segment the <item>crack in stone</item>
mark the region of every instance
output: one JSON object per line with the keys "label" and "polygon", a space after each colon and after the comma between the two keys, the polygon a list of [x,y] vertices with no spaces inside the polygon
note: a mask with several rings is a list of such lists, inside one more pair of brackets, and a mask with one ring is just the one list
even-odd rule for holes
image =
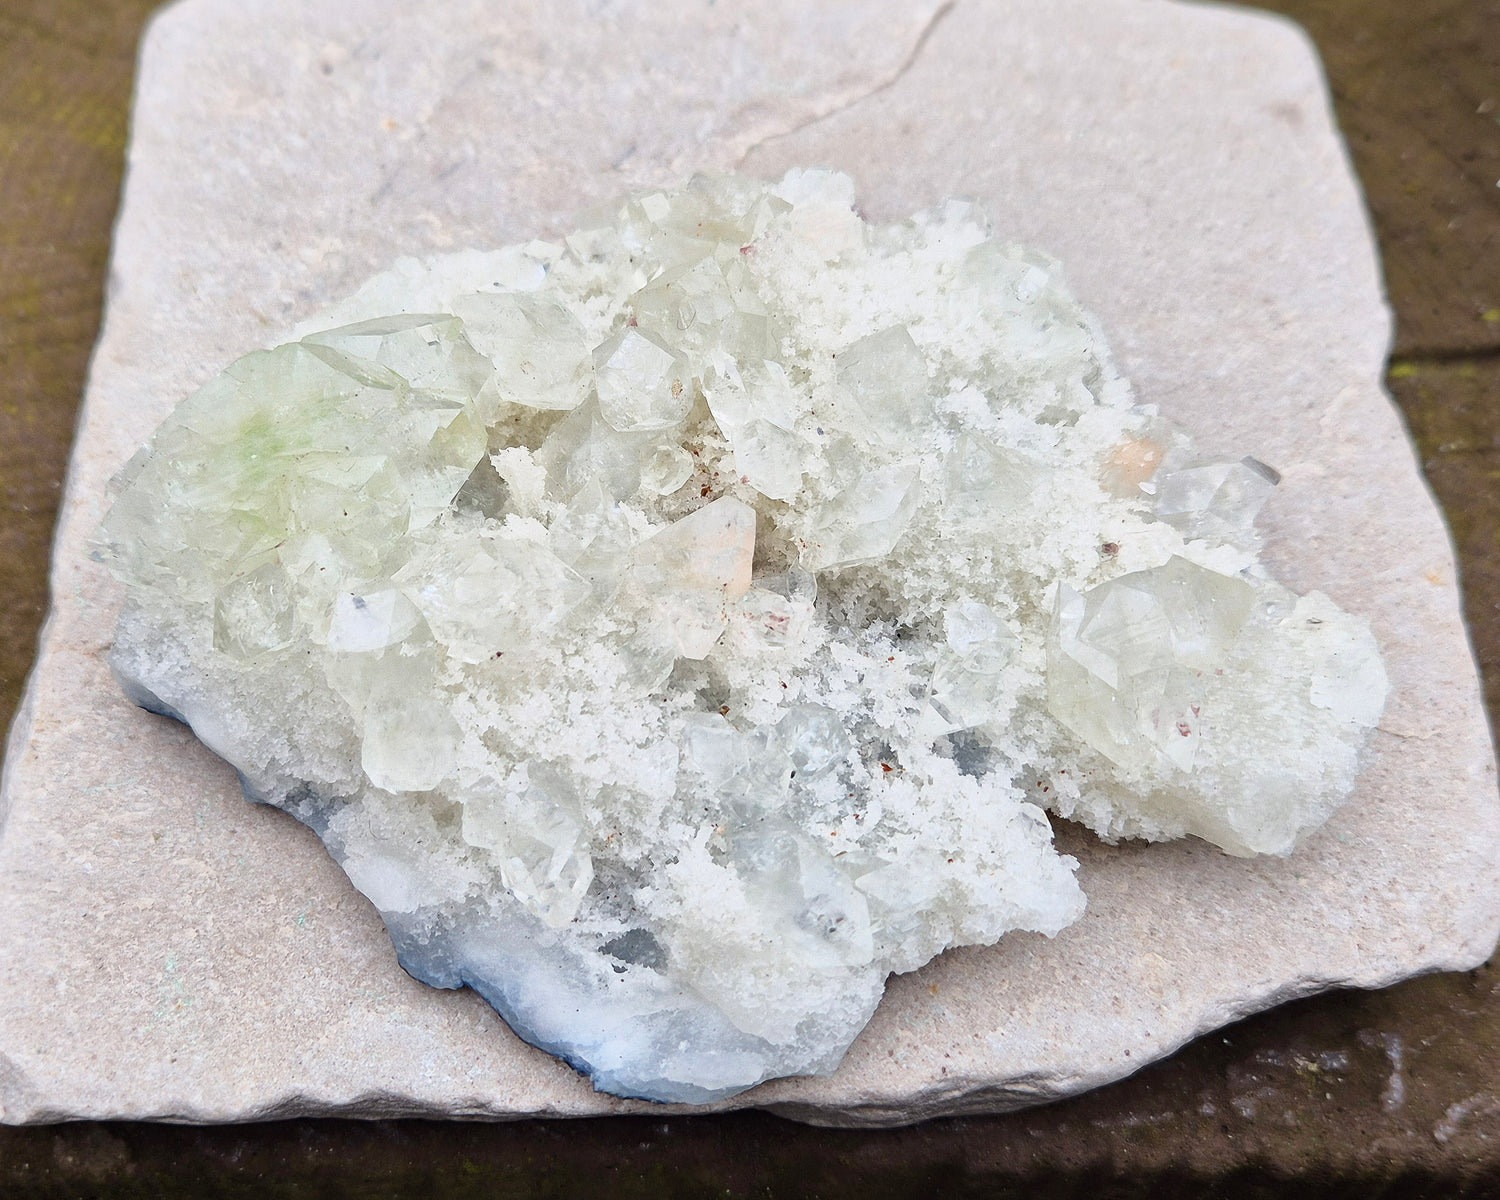
{"label": "crack in stone", "polygon": [[1397,729],[1382,725],[1377,727],[1378,732],[1404,740],[1419,740],[1424,741],[1430,739],[1433,735],[1433,731],[1429,730],[1421,732],[1403,732]]}
{"label": "crack in stone", "polygon": [[738,156],[733,169],[740,170],[748,159],[758,150],[771,143],[797,134],[820,123],[829,120],[870,99],[892,88],[904,78],[919,59],[936,28],[956,8],[957,0],[946,0],[931,15],[915,40],[907,56],[892,74],[871,88],[825,111],[814,115],[786,129],[757,139]]}

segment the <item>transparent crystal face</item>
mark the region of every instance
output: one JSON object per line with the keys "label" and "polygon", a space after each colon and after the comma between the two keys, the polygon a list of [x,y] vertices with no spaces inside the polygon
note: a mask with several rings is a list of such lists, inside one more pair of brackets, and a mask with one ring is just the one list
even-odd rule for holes
{"label": "transparent crystal face", "polygon": [[624,1096],[709,1101],[781,1074],[831,1071],[874,1008],[889,972],[912,970],[949,946],[991,943],[1013,928],[1055,933],[1080,915],[1084,899],[1039,804],[1110,838],[1202,836],[1235,854],[1288,851],[1348,795],[1387,686],[1370,628],[1317,593],[1296,597],[1258,565],[1255,517],[1277,477],[1256,459],[1205,460],[1184,433],[1133,402],[1094,323],[1068,295],[1055,261],[994,238],[975,206],[953,201],[894,226],[865,224],[844,176],[795,170],[776,184],[712,176],[610,206],[562,241],[499,251],[491,278],[530,280],[531,289],[473,291],[474,254],[393,269],[288,344],[247,355],[182,404],[125,470],[93,551],[128,587],[113,663],[132,694],[183,717],[242,774],[248,796],[279,804],[310,824],[384,916],[406,969],[438,986],[473,985],[521,1033]]}
{"label": "transparent crystal face", "polygon": [[472,294],[458,299],[453,306],[471,344],[488,360],[492,373],[482,382],[487,404],[512,404],[535,409],[566,411],[575,408],[586,398],[593,383],[594,357],[584,330],[577,317],[561,303],[523,293]]}
{"label": "transparent crystal face", "polygon": [[1212,709],[1205,711],[1208,674],[1224,669],[1254,604],[1254,589],[1247,583],[1175,557],[1164,566],[1115,578],[1080,595],[1065,586],[1060,588],[1048,663],[1049,711],[1096,750],[1118,764],[1148,770],[1166,764],[1184,772],[1192,769],[1205,725],[1214,721]]}

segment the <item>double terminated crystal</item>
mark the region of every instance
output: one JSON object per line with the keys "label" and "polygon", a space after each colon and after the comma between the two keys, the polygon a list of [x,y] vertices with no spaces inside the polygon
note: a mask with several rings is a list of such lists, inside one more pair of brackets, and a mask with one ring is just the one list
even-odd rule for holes
{"label": "double terminated crystal", "polygon": [[1254,460],[1202,461],[1185,436],[1131,401],[1092,322],[1070,299],[1051,260],[995,242],[972,206],[950,203],[899,226],[869,227],[854,212],[847,178],[795,171],[775,186],[721,178],[627,200],[557,244],[398,264],[292,343],[244,357],[179,407],[125,471],[95,551],[129,587],[113,661],[132,698],[184,721],[241,772],[248,796],[282,806],[312,826],[385,919],[406,969],[439,987],[474,986],[525,1036],[622,1095],[706,1102],[779,1074],[831,1071],[876,1005],[889,972],[911,970],[949,946],[991,943],[1011,928],[1056,933],[1083,910],[1071,860],[1056,854],[1039,798],[1109,837],[1201,835],[1236,853],[1287,851],[1347,794],[1386,687],[1369,629],[1319,595],[1296,598],[1257,566],[1253,518],[1276,476]]}

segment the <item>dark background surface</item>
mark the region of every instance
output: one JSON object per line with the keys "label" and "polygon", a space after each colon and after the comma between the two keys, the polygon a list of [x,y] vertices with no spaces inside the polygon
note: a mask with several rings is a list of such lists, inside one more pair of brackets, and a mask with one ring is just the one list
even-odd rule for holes
{"label": "dark background surface", "polygon": [[[818,1130],[755,1113],[664,1121],[641,1118],[493,1125],[305,1120],[215,1129],[104,1123],[0,1131],[0,1196],[453,1197],[983,1197],[1500,1196],[1500,975],[1492,964],[1468,974],[1427,977],[1379,993],[1340,993],[1300,1002],[1207,1037],[1124,1082],[1072,1101],[1005,1117],[954,1119],[880,1133]],[[1500,690],[1500,0],[1277,0],[1263,5],[1299,20],[1317,41],[1380,241],[1398,328],[1388,378],[1454,533],[1469,619],[1493,719]],[[47,551],[91,346],[96,335],[126,137],[135,48],[150,0],[0,0],[0,726],[11,721],[45,611]]]}

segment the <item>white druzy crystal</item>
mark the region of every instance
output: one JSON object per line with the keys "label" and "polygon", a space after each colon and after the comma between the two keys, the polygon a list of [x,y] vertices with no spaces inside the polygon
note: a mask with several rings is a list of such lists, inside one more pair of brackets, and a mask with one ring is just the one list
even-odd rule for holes
{"label": "white druzy crystal", "polygon": [[1056,854],[1042,804],[1111,838],[1201,835],[1233,853],[1286,853],[1348,794],[1387,685],[1369,627],[1317,593],[1298,598],[1257,565],[1254,516],[1278,477],[1258,461],[1201,459],[1185,435],[1132,401],[1095,324],[1069,297],[1053,260],[994,240],[974,206],[954,201],[895,226],[866,225],[843,175],[797,170],[775,185],[718,177],[627,200],[556,244],[399,263],[289,344],[248,355],[183,403],[124,472],[94,551],[129,587],[113,662],[133,700],[183,721],[240,772],[249,797],[281,806],[312,826],[384,917],[407,970],[439,987],[474,986],[529,1040],[566,1058],[607,1091],[661,1100],[708,1101],[781,1074],[831,1071],[874,1009],[888,975],[1019,928],[1054,935],[1083,911],[1072,860]]}

